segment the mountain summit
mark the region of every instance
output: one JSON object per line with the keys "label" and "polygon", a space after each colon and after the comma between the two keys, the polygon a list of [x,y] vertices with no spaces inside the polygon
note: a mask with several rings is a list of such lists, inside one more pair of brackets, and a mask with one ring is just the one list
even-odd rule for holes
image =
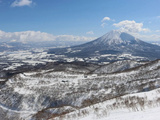
{"label": "mountain summit", "polygon": [[133,43],[137,42],[137,39],[134,37],[124,32],[122,32],[118,30],[114,30],[110,32],[109,32],[96,40],[97,42],[110,45],[119,44],[127,44],[132,43],[135,42]]}
{"label": "mountain summit", "polygon": [[147,58],[151,60],[153,60],[159,58],[160,58],[160,46],[155,45],[151,44],[148,43],[136,38],[133,36],[127,33],[119,31],[120,30],[113,30],[98,38],[97,39],[87,43],[81,45],[65,48],[61,48],[53,49],[49,50],[49,53],[59,54],[63,54],[69,57],[89,57],[98,56],[106,54],[113,54],[117,55],[124,54],[130,54],[134,56],[146,57]]}

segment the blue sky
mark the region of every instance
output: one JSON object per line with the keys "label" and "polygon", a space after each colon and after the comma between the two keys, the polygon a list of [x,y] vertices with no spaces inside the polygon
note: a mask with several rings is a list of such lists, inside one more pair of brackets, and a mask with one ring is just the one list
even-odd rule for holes
{"label": "blue sky", "polygon": [[2,31],[7,36],[8,33],[12,33],[19,32],[19,34],[25,31],[31,31],[35,33],[38,31],[56,36],[61,35],[83,36],[88,37],[99,37],[111,30],[118,29],[125,30],[126,32],[130,32],[134,35],[142,39],[154,41],[160,41],[160,0],[0,0],[0,31],[2,37]]}

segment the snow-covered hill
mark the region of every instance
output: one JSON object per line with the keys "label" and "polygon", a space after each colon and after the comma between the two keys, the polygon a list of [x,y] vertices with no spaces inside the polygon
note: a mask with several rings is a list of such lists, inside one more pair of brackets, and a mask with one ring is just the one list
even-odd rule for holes
{"label": "snow-covered hill", "polygon": [[[114,114],[117,111],[122,110],[126,111],[128,109],[132,111],[143,110],[148,109],[151,105],[155,110],[159,103],[159,99],[160,75],[160,60],[157,60],[123,72],[108,74],[89,74],[86,69],[96,68],[91,65],[87,66],[84,65],[85,69],[80,69],[85,72],[74,71],[78,69],[78,65],[69,66],[67,65],[62,65],[65,63],[61,63],[56,67],[51,67],[48,69],[38,69],[33,71],[23,72],[12,76],[6,79],[4,78],[0,78],[6,83],[0,84],[0,118],[6,118],[3,120],[19,120],[23,119],[28,120],[41,120],[54,119],[69,120],[70,118],[79,119],[84,119],[81,117],[86,117],[87,120],[87,115],[92,118],[93,112],[98,118],[104,115]],[[59,68],[64,67],[63,69],[56,69]],[[152,95],[152,97],[148,97]]]}
{"label": "snow-covered hill", "polygon": [[159,119],[160,103],[160,89],[156,89],[156,90],[149,91],[149,92],[133,94],[126,95],[109,100],[93,105],[76,111],[70,113],[65,115],[61,116],[61,118],[58,117],[53,119],[48,119],[51,120],[57,120],[61,119],[70,120],[111,120],[157,120]]}
{"label": "snow-covered hill", "polygon": [[119,61],[111,63],[107,65],[104,65],[95,70],[93,73],[102,74],[107,73],[111,73],[118,72],[130,69],[141,65],[145,64],[145,62],[140,62],[129,60],[122,60],[124,61]]}

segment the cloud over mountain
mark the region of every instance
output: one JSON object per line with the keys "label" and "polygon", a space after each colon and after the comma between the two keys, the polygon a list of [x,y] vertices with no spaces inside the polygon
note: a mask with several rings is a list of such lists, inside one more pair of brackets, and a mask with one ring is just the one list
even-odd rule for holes
{"label": "cloud over mountain", "polygon": [[151,31],[147,28],[143,28],[143,23],[137,23],[133,20],[131,21],[127,20],[123,20],[125,21],[122,21],[118,23],[113,24],[114,26],[119,28],[123,31],[127,32],[131,32],[135,33],[140,32],[147,32]]}
{"label": "cloud over mountain", "polygon": [[38,41],[36,42],[49,41],[60,41],[58,40],[65,41],[89,41],[94,39],[96,38],[90,37],[79,36],[67,35],[58,35],[56,36],[48,33],[37,31],[31,31],[15,32],[5,32],[0,30],[0,41],[3,42],[21,42],[25,43],[28,42],[34,42]]}

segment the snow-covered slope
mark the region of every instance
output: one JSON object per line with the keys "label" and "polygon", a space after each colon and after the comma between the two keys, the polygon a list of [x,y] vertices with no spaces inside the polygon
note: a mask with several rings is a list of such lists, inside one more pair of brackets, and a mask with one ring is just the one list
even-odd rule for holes
{"label": "snow-covered slope", "polygon": [[107,65],[104,65],[94,71],[93,73],[101,74],[108,73],[120,72],[125,70],[139,66],[145,64],[145,62],[140,62],[128,60],[122,60],[124,61],[119,61],[111,63]]}
{"label": "snow-covered slope", "polygon": [[143,93],[132,94],[126,95],[112,99],[106,101],[87,107],[81,109],[62,116],[61,117],[60,119],[59,117],[52,119],[48,119],[51,120],[58,120],[62,119],[69,120],[110,120],[157,120],[159,119],[160,105],[160,89],[157,89],[155,90]]}
{"label": "snow-covered slope", "polygon": [[[52,68],[45,70],[40,69],[33,72],[24,72],[13,76],[9,78],[4,84],[0,84],[0,112],[1,118],[5,117],[10,120],[18,120],[22,119],[29,120],[31,119],[36,120],[41,120],[54,119],[58,117],[58,119],[66,120],[63,115],[74,114],[71,118],[78,119],[78,116],[74,113],[78,114],[78,112],[86,108],[91,108],[98,103],[103,105],[103,102],[107,102],[104,104],[107,106],[114,105],[114,109],[126,107],[135,103],[136,107],[132,109],[141,109],[140,104],[143,103],[145,108],[150,103],[159,104],[159,96],[157,91],[160,86],[160,60],[156,60],[158,61],[151,62],[136,68],[131,69],[127,71],[116,73],[104,75],[92,74],[87,74],[83,72],[72,71],[71,68],[62,71]],[[144,96],[146,92],[151,90],[156,90],[157,94],[153,93],[153,96],[151,99]],[[96,114],[100,113],[99,109],[95,108]],[[86,114],[84,110],[80,116],[81,117]],[[140,97],[133,97],[133,99],[131,94],[137,95]],[[144,95],[140,96],[136,93],[140,93],[140,91]],[[143,98],[150,101],[144,103]],[[117,99],[117,103],[113,104],[113,100],[115,103]],[[128,102],[124,103],[126,99]],[[149,93],[148,97],[152,94]]]}

